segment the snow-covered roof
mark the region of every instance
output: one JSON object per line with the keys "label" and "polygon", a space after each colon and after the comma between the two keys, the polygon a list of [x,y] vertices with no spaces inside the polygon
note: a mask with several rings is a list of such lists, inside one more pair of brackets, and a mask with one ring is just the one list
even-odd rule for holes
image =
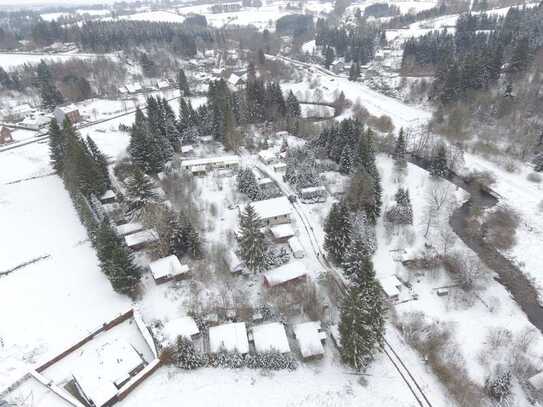
{"label": "snow-covered roof", "polygon": [[148,229],[142,231],[125,236],[125,240],[126,244],[129,248],[137,246],[141,244],[145,244],[153,242],[159,239],[158,233],[153,229]]}
{"label": "snow-covered roof", "polygon": [[152,275],[155,280],[158,280],[164,278],[171,278],[188,273],[189,269],[188,265],[181,264],[176,255],[171,255],[166,257],[162,258],[150,263],[149,266]]}
{"label": "snow-covered roof", "polygon": [[268,271],[264,273],[264,277],[267,283],[271,287],[276,286],[287,282],[306,275],[308,274],[307,270],[303,262],[297,261],[293,261],[276,268]]}
{"label": "snow-covered roof", "polygon": [[181,152],[183,153],[187,153],[193,151],[193,146],[191,145],[185,145],[181,146]]}
{"label": "snow-covered roof", "polygon": [[380,282],[383,289],[385,293],[389,298],[392,297],[397,296],[399,295],[399,291],[398,287],[401,286],[401,283],[396,276],[392,276],[380,279]]}
{"label": "snow-covered roof", "polygon": [[232,73],[228,79],[228,83],[231,85],[235,86],[238,85],[241,80],[241,78],[237,75],[233,73]]}
{"label": "snow-covered roof", "polygon": [[263,220],[269,219],[280,216],[289,215],[291,214],[292,210],[291,204],[285,196],[254,202],[253,201],[252,205],[259,217]]}
{"label": "snow-covered roof", "polygon": [[309,194],[319,192],[326,193],[326,188],[323,186],[318,186],[314,187],[311,187],[303,188],[300,190],[301,194]]}
{"label": "snow-covered roof", "polygon": [[157,82],[157,86],[160,90],[161,89],[169,87],[169,82],[165,80],[158,80]]}
{"label": "snow-covered roof", "polygon": [[118,87],[118,89],[119,93],[124,94],[128,93],[128,89],[124,86],[122,86]]}
{"label": "snow-covered roof", "polygon": [[265,177],[265,178],[258,179],[257,182],[258,185],[261,186],[272,184],[275,182],[270,178]]}
{"label": "snow-covered roof", "polygon": [[285,163],[275,163],[277,164],[273,164],[272,167],[274,169],[286,168],[287,166],[287,164]]}
{"label": "snow-covered roof", "polygon": [[237,323],[230,323],[216,326],[209,328],[209,344],[211,353],[217,353],[222,350],[225,350],[230,352],[237,351],[242,354],[249,353],[249,345],[247,336],[246,327],[244,322],[239,322]]}
{"label": "snow-covered roof", "polygon": [[100,198],[101,201],[106,200],[112,199],[116,197],[115,193],[110,189],[106,191]]}
{"label": "snow-covered roof", "polygon": [[275,322],[265,324],[253,327],[252,332],[256,352],[260,353],[272,351],[274,350],[281,353],[285,353],[290,352],[290,347],[284,326],[281,323]]}
{"label": "snow-covered roof", "polygon": [[288,240],[288,244],[290,248],[293,253],[302,252],[303,252],[303,248],[298,238],[294,236],[289,239]]}
{"label": "snow-covered roof", "polygon": [[178,318],[174,319],[165,323],[163,328],[162,333],[166,342],[173,345],[179,336],[183,336],[190,339],[194,335],[199,334],[199,329],[194,319],[188,316]]}
{"label": "snow-covered roof", "polygon": [[217,164],[239,164],[240,160],[240,157],[236,155],[226,155],[228,156],[223,156],[200,158],[182,160],[181,164],[183,168],[188,168],[196,166],[203,166]]}
{"label": "snow-covered roof", "polygon": [[276,157],[276,152],[272,149],[265,149],[267,150],[262,150],[258,152],[258,155],[261,160],[266,161],[271,161],[275,159]]}
{"label": "snow-covered roof", "polygon": [[241,261],[234,251],[235,250],[229,250],[226,254],[225,259],[232,273],[233,272],[242,272],[245,267],[244,263]]}
{"label": "snow-covered roof", "polygon": [[272,234],[272,236],[276,239],[283,239],[285,238],[294,236],[294,231],[291,225],[289,224],[280,224],[282,225],[277,225],[269,228]]}
{"label": "snow-covered roof", "polygon": [[144,229],[144,225],[138,222],[130,222],[132,223],[128,223],[117,226],[116,229],[118,234],[123,237],[127,235],[141,231]]}
{"label": "snow-covered roof", "polygon": [[529,378],[528,381],[529,383],[534,389],[539,390],[543,389],[543,371],[542,371]]}
{"label": "snow-covered roof", "polygon": [[202,165],[197,165],[199,166],[194,166],[190,168],[190,171],[193,173],[205,172],[207,171],[206,166]]}
{"label": "snow-covered roof", "polygon": [[299,345],[300,350],[303,358],[307,358],[324,354],[324,348],[322,344],[323,334],[320,330],[321,329],[321,325],[320,321],[312,321],[294,325],[293,330]]}
{"label": "snow-covered roof", "polygon": [[118,390],[115,384],[125,381],[129,377],[129,373],[133,371],[144,363],[141,357],[129,343],[120,339],[108,342],[99,348],[99,352],[82,352],[79,356],[80,361],[79,366],[85,367],[80,371],[72,373],[85,396],[94,403],[95,407],[100,407],[107,403],[116,394]]}
{"label": "snow-covered roof", "polygon": [[68,104],[70,105],[61,106],[57,106],[57,109],[61,111],[66,114],[70,113],[78,110],[77,106],[73,104]]}

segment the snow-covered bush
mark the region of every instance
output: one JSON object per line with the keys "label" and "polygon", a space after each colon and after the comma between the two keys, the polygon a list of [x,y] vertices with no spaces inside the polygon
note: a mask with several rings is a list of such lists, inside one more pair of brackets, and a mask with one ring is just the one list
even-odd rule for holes
{"label": "snow-covered bush", "polygon": [[241,368],[246,366],[246,361],[245,356],[236,351],[229,352],[222,350],[220,352],[209,355],[209,366],[217,368],[230,368],[234,369]]}
{"label": "snow-covered bush", "polygon": [[248,355],[246,359],[247,365],[248,368],[257,369],[261,368],[271,370],[282,370],[286,369],[291,370],[295,370],[298,364],[296,360],[290,353],[284,354],[274,351],[269,352],[255,354],[253,353]]}
{"label": "snow-covered bush", "polygon": [[285,264],[290,261],[290,256],[286,248],[283,247],[278,250],[272,248],[267,251],[265,257],[266,255],[266,268],[271,269]]}
{"label": "snow-covered bush", "polygon": [[502,369],[497,369],[497,372],[487,378],[485,382],[485,390],[488,395],[493,399],[500,402],[508,398],[511,394],[512,380],[512,376],[510,370],[499,371]]}
{"label": "snow-covered bush", "polygon": [[183,336],[179,336],[174,347],[173,363],[178,367],[185,369],[194,369],[205,366],[207,363],[207,356],[203,354],[198,352],[195,348],[193,342],[189,339]]}

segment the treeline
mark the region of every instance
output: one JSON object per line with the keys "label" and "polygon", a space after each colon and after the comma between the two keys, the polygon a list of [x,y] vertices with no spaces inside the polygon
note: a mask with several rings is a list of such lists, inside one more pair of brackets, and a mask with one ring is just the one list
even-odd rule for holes
{"label": "treeline", "polygon": [[433,32],[417,39],[410,39],[405,45],[402,63],[402,71],[407,74],[416,71],[432,71],[436,78],[432,95],[445,104],[464,99],[471,91],[486,90],[497,82],[504,66],[504,72],[509,80],[523,75],[531,64],[535,54],[543,46],[543,6],[532,8],[511,8],[505,17],[497,20],[485,16],[463,15],[458,20],[455,35],[444,32]]}
{"label": "treeline", "polygon": [[393,29],[402,28],[413,23],[434,18],[441,16],[450,14],[463,13],[469,11],[470,7],[470,1],[459,0],[457,1],[443,1],[437,6],[430,9],[420,11],[414,14],[408,13],[393,18],[385,24],[386,28]]}
{"label": "treeline", "polygon": [[377,3],[367,6],[364,10],[364,16],[367,17],[376,17],[374,18],[389,17],[395,16],[401,14],[400,9],[396,6],[386,3]]}
{"label": "treeline", "polygon": [[[321,46],[325,51],[325,56],[328,65],[336,57],[344,57],[346,62],[352,61],[361,64],[365,64],[369,62],[373,59],[377,45],[384,41],[384,33],[375,25],[366,23],[364,19],[358,19],[357,27],[349,27],[343,26],[339,27],[333,26],[325,19],[318,19],[316,26],[315,42],[317,46]],[[333,48],[332,54],[329,54]]]}
{"label": "treeline", "polygon": [[100,204],[97,199],[111,186],[106,159],[91,138],[83,140],[67,119],[61,129],[54,118],[49,127],[50,137],[49,141],[50,155],[52,166],[62,178],[82,222],[87,229],[87,233],[91,242],[96,249],[101,269],[108,278],[115,291],[125,294],[133,294],[141,276],[141,270],[134,262],[131,254],[110,223],[108,218],[102,213]]}
{"label": "treeline", "polygon": [[311,15],[295,14],[290,14],[292,15],[287,15],[280,18],[276,21],[276,33],[283,35],[289,35],[295,37],[301,37],[313,33],[314,29],[313,16]]}

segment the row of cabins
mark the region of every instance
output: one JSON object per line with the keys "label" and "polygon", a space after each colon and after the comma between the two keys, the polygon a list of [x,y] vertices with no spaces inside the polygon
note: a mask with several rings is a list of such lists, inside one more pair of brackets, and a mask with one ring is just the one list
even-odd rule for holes
{"label": "row of cabins", "polygon": [[[290,353],[291,349],[285,326],[278,322],[270,322],[247,328],[246,322],[233,322],[210,327],[208,331],[209,339],[209,353],[218,353],[222,351],[246,354],[250,352],[252,345],[256,353],[264,353],[274,351],[281,353]],[[310,321],[293,325],[292,331],[304,360],[323,357],[324,352],[324,344],[328,335],[322,329],[320,321]],[[178,336],[183,336],[194,341],[198,340],[202,334],[193,318],[187,316],[170,321],[163,326],[161,334],[166,345],[174,342]]]}
{"label": "row of cabins", "polygon": [[227,156],[223,156],[200,158],[188,159],[181,161],[181,168],[189,172],[195,176],[205,175],[209,172],[217,170],[235,170],[239,169],[240,163],[240,157],[236,155],[231,155]]}
{"label": "row of cabins", "polygon": [[120,95],[136,94],[144,91],[145,90],[157,90],[167,89],[174,85],[169,80],[165,79],[160,79],[144,84],[139,82],[135,82],[131,83],[118,87],[118,91]]}

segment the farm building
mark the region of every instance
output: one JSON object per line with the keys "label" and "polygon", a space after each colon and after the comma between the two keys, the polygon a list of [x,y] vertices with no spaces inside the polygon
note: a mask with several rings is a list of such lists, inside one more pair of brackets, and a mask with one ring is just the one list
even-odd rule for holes
{"label": "farm building", "polygon": [[0,130],[0,145],[6,144],[12,142],[13,142],[12,131],[8,128],[4,126],[2,126]]}
{"label": "farm building", "polygon": [[265,225],[276,225],[290,222],[290,215],[292,212],[292,208],[287,198],[283,196],[281,197],[253,202],[252,205],[258,215]]}
{"label": "farm building", "polygon": [[396,301],[399,299],[400,291],[402,284],[396,276],[391,276],[379,280],[387,298],[392,301]]}
{"label": "farm building", "polygon": [[183,278],[188,275],[190,270],[188,266],[180,263],[179,259],[175,255],[171,255],[166,257],[162,258],[150,263],[149,266],[153,278],[157,284],[161,284],[169,281]]}
{"label": "farm building", "polygon": [[304,257],[305,253],[305,252],[298,238],[294,236],[288,239],[288,244],[291,251],[293,255],[293,257],[299,259]]}
{"label": "farm building", "polygon": [[231,89],[235,91],[235,90],[239,90],[240,88],[244,86],[245,82],[242,78],[234,73],[232,73],[229,77],[227,82]]}
{"label": "farm building", "polygon": [[325,202],[328,194],[324,186],[319,186],[315,187],[302,188],[300,191],[300,195],[302,203],[310,203]]}
{"label": "farm building", "polygon": [[138,222],[129,222],[131,223],[122,224],[117,226],[116,229],[118,235],[122,237],[135,233],[142,231],[144,228],[143,224],[142,224]]}
{"label": "farm building", "polygon": [[245,354],[249,352],[249,346],[245,322],[239,322],[237,323],[229,323],[209,328],[209,345],[211,353],[217,353],[223,350],[230,352],[236,351],[241,354]]}
{"label": "farm building", "polygon": [[62,127],[64,122],[66,119],[73,125],[77,123],[81,120],[81,116],[79,111],[77,107],[73,104],[62,106],[57,106],[54,111],[54,115],[59,125]]}
{"label": "farm building", "polygon": [[312,321],[294,325],[293,329],[295,337],[298,342],[301,354],[304,360],[323,357],[324,352],[323,342],[326,340],[326,333],[322,331],[320,321]]}
{"label": "farm building", "polygon": [[165,323],[162,330],[162,334],[164,338],[164,342],[168,344],[174,344],[179,336],[182,336],[192,340],[197,338],[200,334],[199,329],[195,321],[192,317],[188,316],[177,318],[169,321]]}
{"label": "farm building", "polygon": [[272,165],[272,168],[275,173],[284,174],[286,173],[286,169],[287,167],[286,163],[277,163]]}
{"label": "farm building", "polygon": [[284,326],[278,322],[273,322],[255,326],[253,327],[249,335],[253,342],[257,353],[262,353],[274,351],[281,353],[286,353],[290,352],[290,347]]}
{"label": "farm building", "polygon": [[278,225],[271,227],[270,226],[270,231],[275,242],[287,242],[289,238],[291,238],[295,234],[293,229],[291,225],[289,224],[280,224],[282,225]]}
{"label": "farm building", "polygon": [[82,360],[81,365],[86,367],[84,372],[73,373],[74,382],[78,391],[83,399],[91,406],[99,407],[111,405],[112,401],[116,396],[120,387],[139,371],[144,368],[144,362],[141,356],[129,343],[118,340],[119,341],[107,342],[101,347],[100,353],[81,352],[80,357]]}
{"label": "farm building", "polygon": [[132,250],[137,251],[142,249],[151,243],[158,241],[159,237],[157,232],[153,229],[147,229],[128,235],[124,237],[127,247]]}
{"label": "farm building", "polygon": [[264,284],[267,288],[271,288],[280,285],[288,283],[300,281],[305,279],[308,273],[306,267],[302,262],[298,261],[294,261],[285,264],[279,267],[270,270],[263,274],[263,280]]}
{"label": "farm building", "polygon": [[182,160],[181,167],[186,170],[193,172],[197,169],[200,171],[204,170],[205,172],[210,171],[216,169],[238,169],[240,162],[240,157],[236,155],[232,155],[228,156],[221,156],[215,157],[201,158]]}

